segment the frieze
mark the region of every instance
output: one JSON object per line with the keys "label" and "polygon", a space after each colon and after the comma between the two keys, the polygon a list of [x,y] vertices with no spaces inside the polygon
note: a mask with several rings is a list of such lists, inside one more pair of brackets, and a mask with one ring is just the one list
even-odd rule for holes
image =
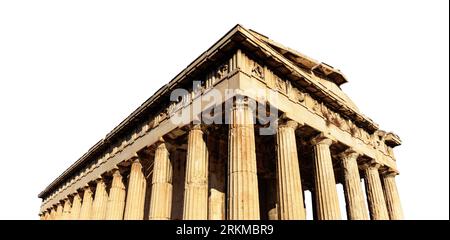
{"label": "frieze", "polygon": [[220,66],[219,66],[215,73],[215,79],[221,80],[219,79],[221,79],[226,75],[228,74],[228,68],[229,70],[228,64],[224,64]]}
{"label": "frieze", "polygon": [[[393,157],[392,151],[388,150],[389,148],[383,141],[375,142],[375,138],[374,134],[370,134],[362,128],[357,126],[352,120],[343,117],[338,113],[330,109],[324,104],[316,100],[307,93],[302,92],[301,90],[293,86],[290,81],[284,80],[269,70],[267,70],[266,73],[267,79],[266,83],[268,87],[273,89],[280,93],[289,97],[289,99],[296,103],[300,104],[323,118],[327,125],[333,125],[348,133],[353,137],[359,139],[366,144],[381,151],[387,155]],[[358,115],[356,120],[362,121],[362,117]]]}
{"label": "frieze", "polygon": [[262,80],[264,80],[264,69],[261,65],[254,61],[253,60],[253,64],[251,72],[252,76],[254,76]]}

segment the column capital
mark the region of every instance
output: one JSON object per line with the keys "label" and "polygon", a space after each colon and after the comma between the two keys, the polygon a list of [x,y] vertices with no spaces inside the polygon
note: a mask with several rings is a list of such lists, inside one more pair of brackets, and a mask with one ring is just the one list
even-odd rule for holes
{"label": "column capital", "polygon": [[277,120],[278,126],[281,127],[289,127],[294,128],[294,130],[300,127],[304,125],[303,121],[302,123],[294,120],[287,114],[289,113],[283,113]]}
{"label": "column capital", "polygon": [[[139,161],[139,156],[136,152],[134,153],[127,159],[123,160],[122,165],[126,168],[130,165],[134,163],[135,161]],[[114,168],[118,167],[117,164]]]}
{"label": "column capital", "polygon": [[312,145],[326,145],[330,146],[333,142],[333,140],[328,136],[323,133],[322,133],[317,136],[311,139],[311,141],[310,141]]}
{"label": "column capital", "polygon": [[196,130],[201,131],[203,133],[205,131],[206,131],[207,126],[203,125],[205,124],[193,123],[191,122],[190,124],[186,125],[186,129],[187,131]]}
{"label": "column capital", "polygon": [[83,193],[84,193],[88,190],[92,193],[94,191],[93,186],[92,186],[88,183],[83,187],[82,188]]}
{"label": "column capital", "polygon": [[235,96],[235,100],[233,102],[232,107],[234,108],[245,107],[249,107],[249,97],[242,95],[239,94]]}
{"label": "column capital", "polygon": [[282,118],[278,119],[278,127],[286,127],[291,128],[295,130],[299,127],[301,126],[301,124],[293,120],[292,120],[285,118]]}
{"label": "column capital", "polygon": [[83,190],[81,187],[80,189],[74,190],[76,191],[71,194],[73,197],[74,197],[78,195],[80,198],[82,196]]}
{"label": "column capital", "polygon": [[394,169],[389,167],[385,167],[387,168],[384,168],[380,170],[381,174],[385,177],[394,177],[400,174],[399,173],[396,169]]}
{"label": "column capital", "polygon": [[77,192],[73,193],[67,195],[67,199],[72,202],[73,202],[74,197],[77,195]]}
{"label": "column capital", "polygon": [[135,153],[130,157],[129,161],[132,163],[136,161],[140,161],[139,156],[137,153]]}
{"label": "column capital", "polygon": [[364,162],[364,163],[360,165],[360,167],[362,170],[371,169],[375,169],[379,170],[382,165],[379,163],[378,163],[374,160],[369,160],[371,161]]}
{"label": "column capital", "polygon": [[157,141],[155,142],[153,146],[156,148],[165,147],[167,146],[165,146],[167,142],[163,137],[159,137]]}
{"label": "column capital", "polygon": [[341,160],[348,159],[357,160],[358,157],[362,155],[360,153],[356,151],[351,148],[349,148],[342,152],[343,153],[338,154],[338,156]]}
{"label": "column capital", "polygon": [[107,178],[111,176],[115,176],[113,175],[117,172],[121,173],[121,171],[123,172],[126,167],[121,165],[119,165],[120,163],[119,164],[115,165],[108,171],[106,172],[108,173],[102,174],[103,178]]}
{"label": "column capital", "polygon": [[121,172],[120,171],[119,167],[116,167],[111,170],[113,178],[115,176],[122,176]]}
{"label": "column capital", "polygon": [[96,184],[103,182],[104,184],[105,180],[103,176],[100,176],[96,178],[95,181]]}

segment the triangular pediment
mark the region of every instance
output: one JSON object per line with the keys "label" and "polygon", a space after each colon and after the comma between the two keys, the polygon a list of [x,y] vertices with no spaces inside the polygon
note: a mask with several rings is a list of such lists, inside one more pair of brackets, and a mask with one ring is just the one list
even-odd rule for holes
{"label": "triangular pediment", "polygon": [[301,68],[323,76],[325,80],[332,82],[339,86],[347,82],[347,80],[343,74],[339,70],[334,68],[326,63],[320,62],[297,51],[272,40],[265,36],[253,30],[249,29],[250,32],[270,46],[285,57]]}

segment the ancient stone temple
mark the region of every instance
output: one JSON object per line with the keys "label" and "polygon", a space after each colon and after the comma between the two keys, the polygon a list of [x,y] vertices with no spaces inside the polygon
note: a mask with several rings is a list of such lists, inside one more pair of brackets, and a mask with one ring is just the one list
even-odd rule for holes
{"label": "ancient stone temple", "polygon": [[[305,219],[307,206],[312,210],[313,218],[319,220],[342,219],[338,195],[337,184],[343,185],[347,219],[402,219],[402,211],[395,179],[398,173],[393,148],[401,144],[399,137],[393,133],[381,130],[377,124],[361,113],[357,107],[339,87],[348,81],[340,71],[324,63],[319,62],[280,44],[256,32],[237,25],[167,84],[160,89],[41,192],[42,203],[39,215],[44,220],[73,219],[155,220],[184,219],[267,219],[274,220]],[[307,190],[312,197],[308,202],[305,197]]]}

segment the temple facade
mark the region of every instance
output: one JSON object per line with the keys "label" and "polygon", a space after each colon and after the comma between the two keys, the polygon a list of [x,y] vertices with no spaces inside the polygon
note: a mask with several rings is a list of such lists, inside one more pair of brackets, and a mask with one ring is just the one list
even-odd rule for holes
{"label": "temple facade", "polygon": [[[338,195],[337,184],[342,184],[344,191],[347,220],[391,220],[402,219],[403,215],[395,179],[398,174],[393,148],[401,144],[399,137],[393,133],[381,130],[370,118],[366,117],[339,87],[348,81],[339,70],[284,46],[256,32],[237,25],[167,84],[158,91],[65,171],[38,195],[43,201],[38,215],[43,220],[158,220],[182,219],[241,220],[253,219],[286,220],[306,219],[306,209],[309,204],[314,220],[337,220],[342,218]],[[305,191],[311,191],[311,201],[305,201]]]}

